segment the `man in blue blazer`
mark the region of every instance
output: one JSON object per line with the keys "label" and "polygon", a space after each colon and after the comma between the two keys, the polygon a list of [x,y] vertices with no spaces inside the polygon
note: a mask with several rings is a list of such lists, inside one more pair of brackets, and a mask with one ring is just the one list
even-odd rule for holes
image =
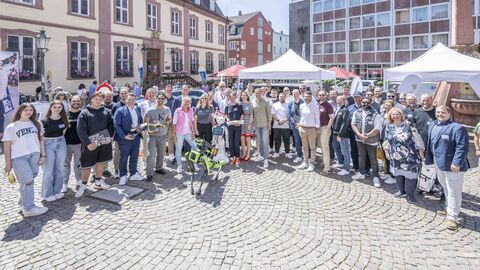
{"label": "man in blue blazer", "polygon": [[295,99],[288,104],[288,118],[290,127],[292,131],[293,136],[296,150],[296,157],[293,162],[296,163],[303,161],[303,156],[301,138],[297,126],[296,126],[300,120],[300,111],[299,107],[304,101],[300,97],[300,93],[298,89],[294,89],[292,94]]}
{"label": "man in blue blazer", "polygon": [[453,230],[458,229],[458,220],[462,199],[462,192],[465,172],[469,167],[467,157],[469,149],[469,137],[466,128],[450,119],[451,115],[450,108],[444,105],[436,107],[436,114],[437,120],[431,123],[429,127],[428,134],[427,149],[425,157],[425,165],[435,164],[436,173],[439,181],[444,190],[446,198],[446,211],[438,211],[437,214],[442,215],[447,215],[447,228]]}
{"label": "man in blue blazer", "polygon": [[136,96],[132,93],[128,93],[126,101],[126,105],[116,110],[114,117],[114,121],[115,135],[114,140],[118,143],[120,150],[120,159],[119,163],[120,177],[119,185],[124,185],[128,182],[127,173],[127,164],[129,160],[128,170],[130,173],[130,181],[140,181],[145,179],[137,170],[138,157],[140,145],[140,139],[141,135],[140,131],[136,132],[136,130],[143,121],[140,107],[136,105]]}

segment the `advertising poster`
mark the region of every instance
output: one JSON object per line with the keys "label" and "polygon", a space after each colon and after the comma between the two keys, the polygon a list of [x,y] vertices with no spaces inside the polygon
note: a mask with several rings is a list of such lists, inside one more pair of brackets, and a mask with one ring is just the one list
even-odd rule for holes
{"label": "advertising poster", "polygon": [[[17,53],[13,52],[6,52],[0,51],[0,139],[3,138],[3,133],[6,127],[11,121],[13,117],[15,110],[19,104],[19,91],[18,87],[19,83],[18,58]],[[3,143],[0,142],[0,154],[4,155],[3,154]]]}

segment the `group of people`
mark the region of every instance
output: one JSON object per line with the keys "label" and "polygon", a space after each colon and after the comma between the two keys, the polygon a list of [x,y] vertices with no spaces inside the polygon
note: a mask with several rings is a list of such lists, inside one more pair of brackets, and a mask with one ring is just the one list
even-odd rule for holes
{"label": "group of people", "polygon": [[[183,173],[182,154],[186,147],[196,150],[195,137],[209,142],[213,140],[212,130],[215,125],[215,114],[223,114],[230,122],[225,133],[232,166],[251,160],[263,163],[264,168],[269,168],[269,159],[280,158],[282,146],[285,158],[294,160],[297,169],[312,172],[319,166],[321,175],[329,175],[335,167],[339,176],[345,177],[353,173],[352,179],[361,180],[371,175],[374,187],[381,187],[381,179],[388,184],[397,184],[398,190],[394,197],[406,197],[409,202],[416,203],[415,192],[422,162],[427,165],[434,164],[439,182],[444,189],[447,209],[438,213],[448,215],[447,228],[457,229],[464,175],[469,166],[467,159],[469,140],[465,127],[452,121],[450,109],[443,105],[434,107],[432,95],[421,95],[421,105],[417,104],[416,95],[407,95],[399,99],[395,91],[384,92],[380,87],[351,94],[347,85],[340,94],[335,90],[316,89],[310,92],[304,84],[291,91],[288,87],[278,91],[267,86],[256,89],[249,83],[244,91],[234,91],[220,81],[217,90],[203,94],[198,101],[190,98],[188,85],[182,85],[181,95],[174,98],[172,85],[168,85],[161,92],[153,88],[146,90],[144,102],[137,103],[138,94],[126,87],[120,88],[117,102],[113,103],[113,93],[109,91],[89,93],[89,105],[83,107],[82,95],[75,95],[66,101],[60,92],[51,104],[44,119],[37,119],[36,109],[29,103],[20,105],[12,122],[6,128],[3,140],[5,144],[6,172],[14,171],[20,186],[20,205],[25,216],[41,215],[49,209],[34,204],[33,180],[39,171],[39,165],[43,165],[42,198],[49,202],[61,199],[67,190],[72,166],[78,187],[74,197],[81,197],[85,191],[93,168],[93,188],[107,189],[106,177],[118,177],[120,186],[130,181],[152,181],[154,174],[166,175],[164,167],[166,157],[175,165],[178,173]],[[145,167],[145,178],[138,169],[138,156],[143,156]],[[113,160],[114,173],[108,170],[108,163]],[[480,142],[476,153],[480,155]],[[321,155],[316,154],[319,147]]]}

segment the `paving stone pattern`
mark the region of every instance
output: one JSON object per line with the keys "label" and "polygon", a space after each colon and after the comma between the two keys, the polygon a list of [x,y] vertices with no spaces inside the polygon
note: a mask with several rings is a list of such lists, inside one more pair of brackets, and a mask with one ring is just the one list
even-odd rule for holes
{"label": "paving stone pattern", "polygon": [[[294,170],[291,161],[281,158],[266,171],[256,162],[242,163],[239,168],[227,167],[218,182],[210,181],[204,186],[203,197],[190,196],[188,174],[177,175],[172,167],[165,176],[156,175],[152,183],[136,182],[129,185],[145,188],[144,192],[120,206],[87,197],[76,199],[71,188],[63,200],[45,204],[51,210],[43,216],[25,219],[18,213],[18,187],[8,184],[2,173],[0,189],[0,269],[187,269],[455,269],[480,269],[480,168],[469,171],[466,177],[462,210],[463,221],[459,230],[454,232],[446,230],[444,217],[435,214],[442,207],[437,199],[418,196],[418,205],[409,204],[405,199],[396,199],[392,195],[396,190],[395,185],[385,185],[380,189],[374,188],[371,179],[357,181],[332,175],[327,177],[321,176],[318,169],[312,173]],[[36,180],[36,196],[40,193],[41,175]],[[0,167],[5,167],[1,158]],[[69,187],[74,188],[73,179]]]}

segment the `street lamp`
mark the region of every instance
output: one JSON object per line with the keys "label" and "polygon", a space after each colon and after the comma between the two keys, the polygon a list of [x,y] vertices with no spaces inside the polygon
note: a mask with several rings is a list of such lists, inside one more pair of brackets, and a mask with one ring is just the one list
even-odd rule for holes
{"label": "street lamp", "polygon": [[41,86],[41,101],[46,101],[45,86],[45,61],[44,63],[45,54],[48,50],[48,43],[50,39],[46,34],[45,30],[42,28],[39,33],[35,38],[37,47],[40,53],[40,64]]}

